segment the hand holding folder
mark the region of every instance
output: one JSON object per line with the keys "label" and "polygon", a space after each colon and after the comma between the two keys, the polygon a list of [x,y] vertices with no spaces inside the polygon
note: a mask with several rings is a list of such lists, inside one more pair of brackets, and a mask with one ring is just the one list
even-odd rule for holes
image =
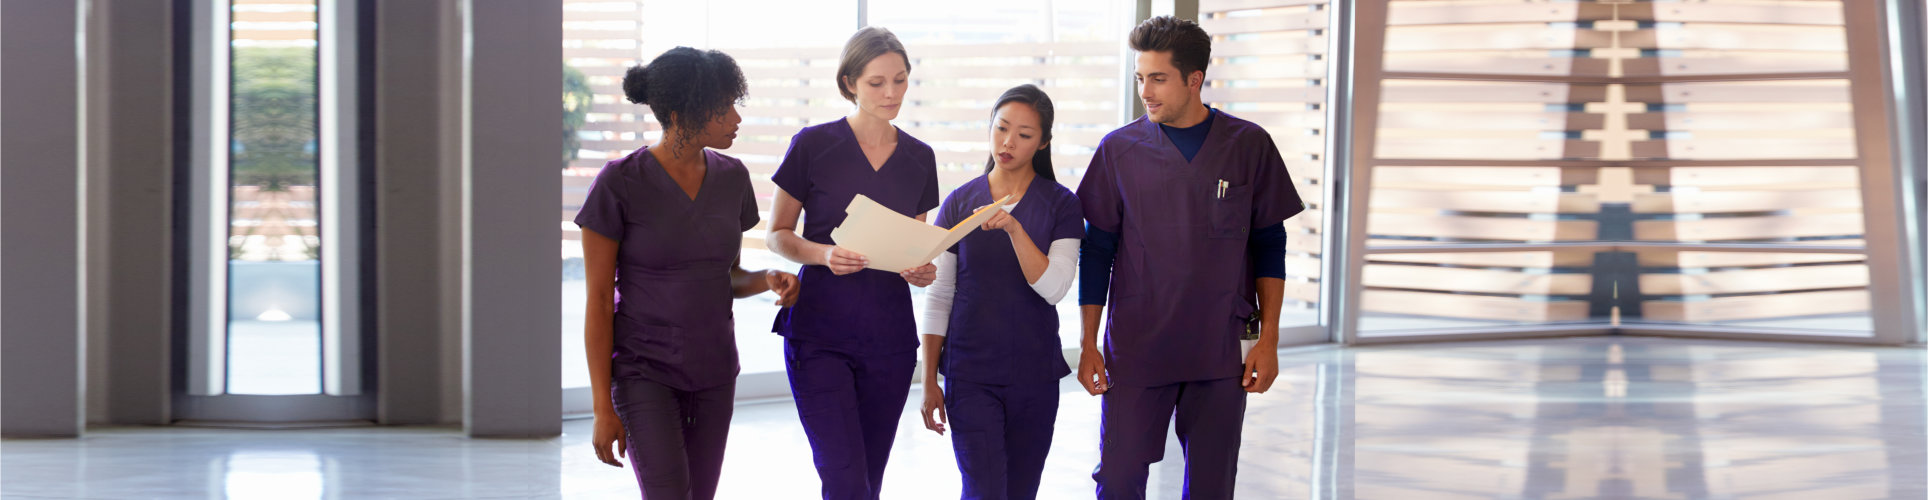
{"label": "hand holding folder", "polygon": [[832,230],[831,236],[838,246],[864,255],[869,261],[868,268],[892,272],[900,272],[932,262],[941,253],[950,248],[992,216],[1001,211],[1009,196],[981,209],[948,230],[900,214],[862,195],[856,195],[846,209],[846,217],[841,225]]}

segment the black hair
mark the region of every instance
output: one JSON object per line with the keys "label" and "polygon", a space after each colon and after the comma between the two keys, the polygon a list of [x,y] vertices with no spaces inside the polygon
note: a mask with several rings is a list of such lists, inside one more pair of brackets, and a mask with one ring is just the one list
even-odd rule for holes
{"label": "black hair", "polygon": [[1195,22],[1170,16],[1160,16],[1147,19],[1132,30],[1128,38],[1129,46],[1136,52],[1169,52],[1174,66],[1182,73],[1181,79],[1188,84],[1191,73],[1206,71],[1211,59],[1211,36]]}
{"label": "black hair", "polygon": [[729,55],[713,50],[705,51],[679,46],[666,51],[644,66],[628,68],[622,82],[625,95],[630,102],[648,106],[667,134],[674,129],[677,142],[686,142],[692,139],[713,120],[747,95],[747,81],[741,69]]}
{"label": "black hair", "polygon": [[[996,102],[992,109],[992,126],[995,127],[997,110],[1010,103],[1021,103],[1030,105],[1040,116],[1041,139],[1045,146],[1034,153],[1031,165],[1038,176],[1055,181],[1055,173],[1051,159],[1050,141],[1052,140],[1052,127],[1054,119],[1054,108],[1051,100],[1045,92],[1031,84],[1023,84],[1005,91]],[[985,171],[988,175],[995,166],[995,155],[987,161]]]}

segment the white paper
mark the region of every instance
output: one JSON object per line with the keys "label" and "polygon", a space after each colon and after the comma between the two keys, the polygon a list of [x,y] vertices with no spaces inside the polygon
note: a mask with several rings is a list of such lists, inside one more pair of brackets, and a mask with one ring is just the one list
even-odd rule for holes
{"label": "white paper", "polygon": [[947,250],[998,212],[1009,196],[978,211],[949,230],[902,215],[862,195],[856,195],[846,209],[846,217],[841,225],[832,230],[831,236],[839,247],[864,255],[869,261],[868,268],[892,272],[900,272],[932,262],[942,252]]}

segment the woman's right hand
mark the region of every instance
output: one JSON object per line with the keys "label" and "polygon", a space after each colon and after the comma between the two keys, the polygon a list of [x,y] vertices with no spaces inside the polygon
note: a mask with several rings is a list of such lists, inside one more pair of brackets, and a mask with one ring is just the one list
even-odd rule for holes
{"label": "woman's right hand", "polygon": [[861,254],[834,245],[827,247],[825,254],[825,265],[836,275],[848,275],[863,270],[868,264],[867,258]]}
{"label": "woman's right hand", "polygon": [[980,227],[983,230],[989,231],[994,230],[1001,230],[1009,233],[1023,230],[1021,224],[1007,212],[1000,207],[997,212],[984,222]]}
{"label": "woman's right hand", "polygon": [[615,415],[598,413],[594,419],[592,438],[592,443],[596,456],[601,462],[619,468],[624,467],[618,457],[626,458],[626,432],[619,417]]}
{"label": "woman's right hand", "polygon": [[944,405],[944,392],[938,384],[933,382],[926,382],[924,386],[924,398],[921,411],[926,428],[943,436],[946,429],[945,425],[948,419]]}

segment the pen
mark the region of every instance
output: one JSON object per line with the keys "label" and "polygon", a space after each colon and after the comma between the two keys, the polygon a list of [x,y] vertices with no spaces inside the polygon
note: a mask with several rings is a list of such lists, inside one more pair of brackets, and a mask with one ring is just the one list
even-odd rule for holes
{"label": "pen", "polygon": [[1223,180],[1219,180],[1217,184],[1217,199],[1223,199],[1227,188],[1227,182]]}

